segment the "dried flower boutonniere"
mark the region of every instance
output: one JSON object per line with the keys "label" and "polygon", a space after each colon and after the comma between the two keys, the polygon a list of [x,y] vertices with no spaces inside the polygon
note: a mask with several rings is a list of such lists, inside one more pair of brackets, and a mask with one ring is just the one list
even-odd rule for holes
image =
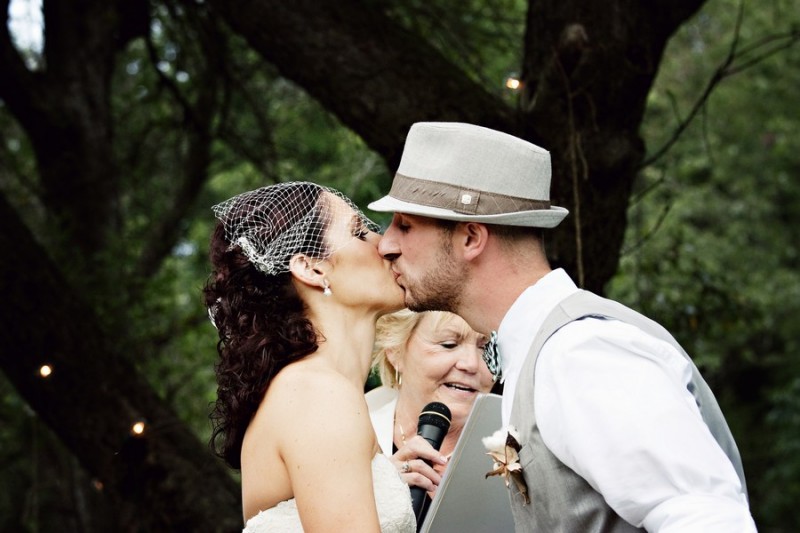
{"label": "dried flower boutonniere", "polygon": [[521,448],[519,441],[519,435],[513,426],[498,430],[492,435],[481,440],[488,451],[487,455],[491,456],[494,462],[493,467],[494,469],[486,474],[485,478],[498,475],[504,477],[506,486],[509,487],[512,480],[522,496],[525,504],[530,503],[527,485],[524,479],[518,453]]}

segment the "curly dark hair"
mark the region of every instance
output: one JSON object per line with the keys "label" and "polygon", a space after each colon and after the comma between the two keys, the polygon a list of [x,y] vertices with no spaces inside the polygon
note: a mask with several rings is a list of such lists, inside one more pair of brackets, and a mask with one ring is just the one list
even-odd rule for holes
{"label": "curly dark hair", "polygon": [[[226,241],[224,224],[218,223],[211,237],[210,255],[213,271],[204,289],[204,299],[219,334],[217,348],[220,358],[215,368],[218,387],[216,403],[210,416],[213,428],[210,444],[213,451],[234,469],[241,469],[241,449],[245,431],[272,380],[282,368],[318,350],[318,332],[305,315],[305,306],[291,281],[291,273],[268,275],[258,270],[238,246]],[[261,213],[273,223],[265,225],[264,238],[273,238],[294,220],[287,220],[287,213],[277,209]],[[317,199],[323,190],[306,184],[293,189],[294,194]],[[320,248],[321,242],[312,242],[314,232],[309,232],[305,243],[300,243],[294,253],[305,253]],[[250,213],[242,211],[241,216],[245,219]],[[320,226],[326,226],[325,221],[318,221]]]}

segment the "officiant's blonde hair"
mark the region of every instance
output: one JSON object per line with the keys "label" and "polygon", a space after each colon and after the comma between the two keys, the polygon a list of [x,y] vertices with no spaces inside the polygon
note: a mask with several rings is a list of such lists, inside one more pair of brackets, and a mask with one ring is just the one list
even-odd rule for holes
{"label": "officiant's blonde hair", "polygon": [[373,368],[378,372],[382,385],[393,388],[399,388],[397,369],[391,363],[386,353],[393,351],[403,352],[408,341],[424,316],[431,315],[435,320],[434,327],[438,329],[456,314],[444,311],[435,311],[415,312],[408,309],[403,309],[396,312],[382,316],[377,322],[376,329],[375,343],[373,353]]}

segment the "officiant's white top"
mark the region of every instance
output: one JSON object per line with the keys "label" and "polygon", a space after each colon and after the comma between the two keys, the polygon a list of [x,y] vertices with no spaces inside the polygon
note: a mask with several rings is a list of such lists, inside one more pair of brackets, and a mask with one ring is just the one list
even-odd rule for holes
{"label": "officiant's white top", "polygon": [[[372,465],[373,484],[376,504],[382,532],[387,533],[414,533],[416,529],[416,521],[412,509],[409,488],[401,479],[396,469],[385,455],[379,453],[373,458]],[[248,520],[242,533],[301,533],[303,530],[295,499],[280,502],[277,506],[261,512]]]}
{"label": "officiant's white top", "polygon": [[372,424],[380,447],[384,454],[388,456],[393,455],[393,444],[394,422],[395,411],[398,399],[399,391],[396,389],[384,386],[380,386],[367,392],[366,399]]}

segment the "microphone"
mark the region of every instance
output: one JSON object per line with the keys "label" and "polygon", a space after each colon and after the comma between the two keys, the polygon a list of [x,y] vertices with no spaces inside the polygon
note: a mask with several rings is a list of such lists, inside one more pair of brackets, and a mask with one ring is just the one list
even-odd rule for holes
{"label": "microphone", "polygon": [[[449,409],[445,404],[438,402],[431,402],[425,406],[420,414],[417,429],[417,434],[423,437],[435,450],[439,450],[450,426],[451,420],[451,413]],[[417,522],[417,529],[419,530],[425,515],[423,510],[426,494],[426,489],[414,486],[410,488],[412,502],[412,506]],[[428,461],[424,461],[430,465],[432,464]]]}

